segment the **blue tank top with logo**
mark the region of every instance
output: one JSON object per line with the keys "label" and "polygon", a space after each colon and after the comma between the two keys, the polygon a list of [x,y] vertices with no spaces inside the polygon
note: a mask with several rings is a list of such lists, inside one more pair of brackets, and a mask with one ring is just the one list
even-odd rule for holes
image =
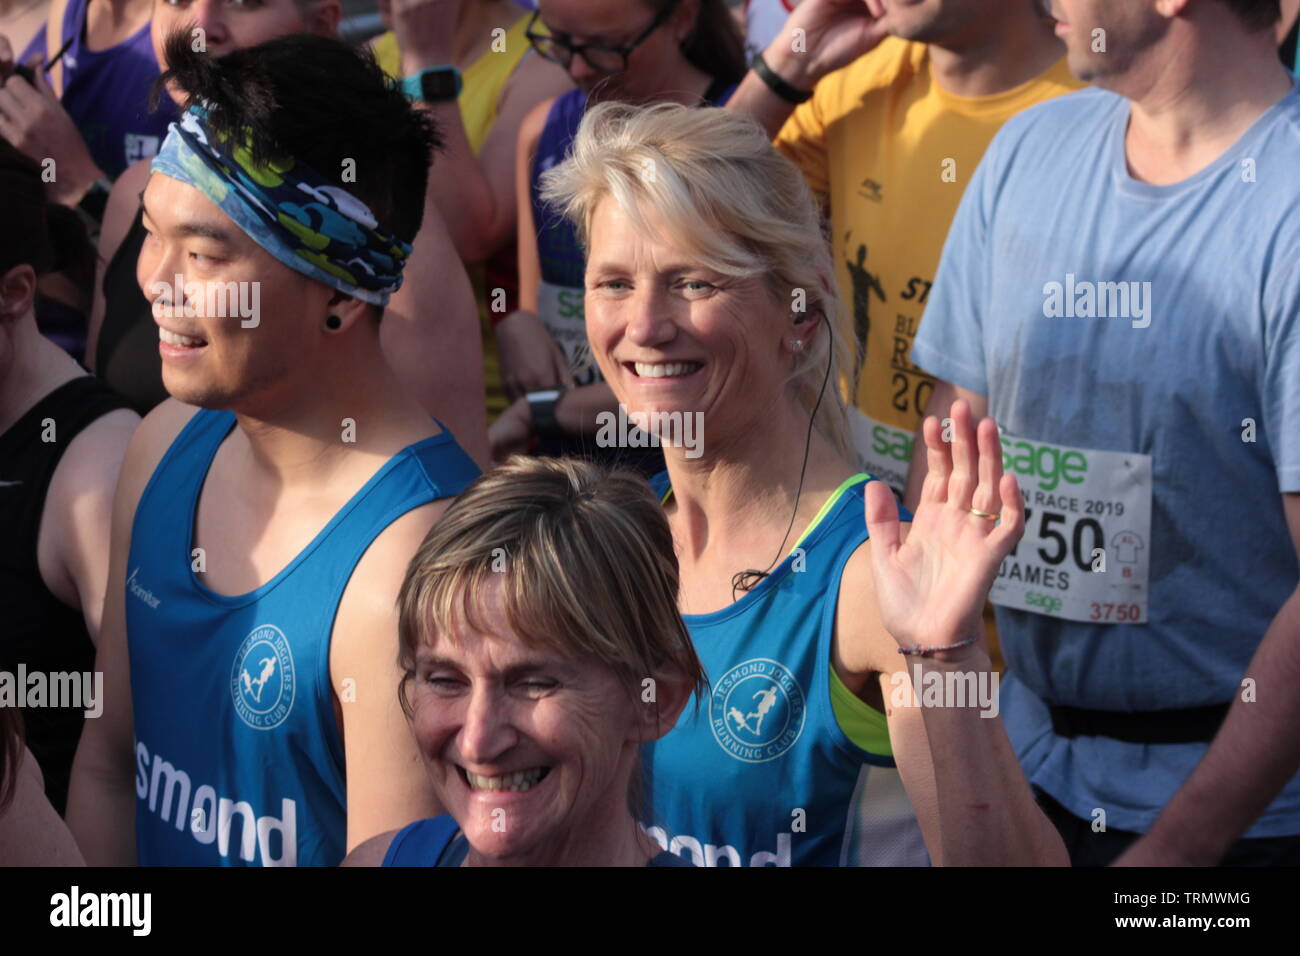
{"label": "blue tank top with logo", "polygon": [[[742,599],[714,613],[683,615],[712,689],[706,700],[691,699],[673,731],[644,749],[644,761],[651,817],[645,828],[665,849],[705,866],[800,866],[929,865],[921,831],[892,756],[868,752],[852,742],[838,723],[831,699],[832,644],[841,578],[849,558],[868,537],[863,516],[866,475],[859,475],[839,488],[791,553]],[[669,487],[666,472],[651,481],[661,498]]]}
{"label": "blue tank top with logo", "polygon": [[133,701],[136,771],[136,835],[140,865],[338,865],[346,850],[345,760],[335,714],[329,663],[331,631],[340,600],[355,566],[376,537],[399,516],[430,501],[459,494],[480,472],[448,431],[409,446],[388,460],[293,561],[264,585],[245,595],[225,596],[205,588],[191,547],[199,494],[218,449],[236,423],[233,413],[203,410],[195,414],[173,442],[149,480],[136,511],[127,568],[126,616]]}

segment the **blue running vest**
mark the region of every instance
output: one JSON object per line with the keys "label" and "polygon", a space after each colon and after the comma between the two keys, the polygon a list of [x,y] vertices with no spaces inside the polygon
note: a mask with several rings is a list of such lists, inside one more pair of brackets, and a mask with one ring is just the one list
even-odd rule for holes
{"label": "blue running vest", "polygon": [[232,412],[199,411],[175,439],[148,482],[135,514],[126,583],[126,614],[135,735],[138,852],[140,865],[338,865],[346,851],[345,757],[335,717],[329,667],[330,638],[338,604],[354,568],[374,539],[399,516],[430,501],[459,494],[480,472],[448,431],[407,447],[387,461],[292,562],[266,584],[243,596],[222,596],[206,588],[191,569],[192,537],[200,491],[218,449],[236,423]]}
{"label": "blue running vest", "polygon": [[[863,475],[833,498],[823,516],[773,572],[734,604],[713,613],[683,615],[712,689],[709,699],[689,701],[675,729],[643,751],[651,817],[645,828],[665,849],[704,866],[808,866],[929,865],[921,831],[892,756],[869,753],[849,740],[833,713],[830,686],[832,643],[841,577],[849,558],[868,537],[864,520],[864,487],[871,478]],[[650,482],[661,499],[668,487],[666,472]]]}

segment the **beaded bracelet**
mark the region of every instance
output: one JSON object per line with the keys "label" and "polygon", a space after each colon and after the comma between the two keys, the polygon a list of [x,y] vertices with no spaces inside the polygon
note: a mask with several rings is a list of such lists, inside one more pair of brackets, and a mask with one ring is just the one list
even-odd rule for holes
{"label": "beaded bracelet", "polygon": [[978,635],[949,645],[941,646],[930,646],[914,644],[909,647],[899,647],[899,654],[919,656],[929,656],[935,653],[955,650],[972,644],[980,640]]}

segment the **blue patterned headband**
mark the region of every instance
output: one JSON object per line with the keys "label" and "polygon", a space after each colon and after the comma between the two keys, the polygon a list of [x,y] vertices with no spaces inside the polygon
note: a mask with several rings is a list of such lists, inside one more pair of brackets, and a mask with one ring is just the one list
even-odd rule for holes
{"label": "blue patterned headband", "polygon": [[380,228],[367,205],[304,165],[291,160],[282,165],[255,165],[245,144],[231,148],[206,124],[206,112],[193,105],[174,123],[150,169],[193,186],[222,210],[251,238],[286,266],[360,300],[382,306],[402,284],[402,272],[412,246]]}

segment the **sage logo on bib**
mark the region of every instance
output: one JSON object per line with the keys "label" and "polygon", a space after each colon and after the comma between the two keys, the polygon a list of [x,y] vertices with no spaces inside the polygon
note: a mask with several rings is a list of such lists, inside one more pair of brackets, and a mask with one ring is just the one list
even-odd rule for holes
{"label": "sage logo on bib", "polygon": [[295,672],[291,650],[285,635],[274,625],[265,625],[255,629],[245,638],[235,656],[231,679],[231,690],[236,711],[242,721],[251,728],[263,730],[279,726],[287,717],[293,705],[295,693]]}
{"label": "sage logo on bib", "polygon": [[791,671],[779,662],[769,659],[751,659],[731,668],[715,684],[711,697],[710,722],[713,735],[720,746],[737,760],[753,763],[765,762],[781,756],[791,748],[801,735],[806,720],[806,702],[804,692]]}

